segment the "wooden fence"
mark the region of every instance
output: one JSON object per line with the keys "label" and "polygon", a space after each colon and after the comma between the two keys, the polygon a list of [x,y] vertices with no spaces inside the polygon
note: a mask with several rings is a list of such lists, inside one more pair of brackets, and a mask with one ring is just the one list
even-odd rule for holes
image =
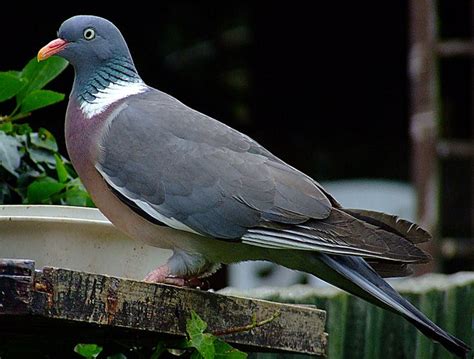
{"label": "wooden fence", "polygon": [[[360,299],[332,287],[314,288],[303,286],[294,287],[278,289],[272,288],[243,291],[232,289],[224,289],[223,293],[287,303],[312,304],[327,311],[327,328],[329,344],[328,355],[329,359],[350,358],[384,359],[443,358],[453,358],[441,345],[434,343],[419,332],[409,323],[401,317],[378,308]],[[474,272],[466,272],[449,275],[431,274],[416,278],[392,281],[393,286],[436,323],[449,332],[473,346],[474,342]],[[259,353],[251,356],[255,358],[302,358],[302,356],[295,356]]]}

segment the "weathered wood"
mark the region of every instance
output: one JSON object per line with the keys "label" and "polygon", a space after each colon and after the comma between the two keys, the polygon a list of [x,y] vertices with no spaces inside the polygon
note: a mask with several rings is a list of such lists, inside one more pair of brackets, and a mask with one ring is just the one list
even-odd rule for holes
{"label": "weathered wood", "polygon": [[27,313],[28,311],[31,298],[31,291],[33,282],[35,262],[30,260],[6,259],[0,259],[0,314],[20,314]]}
{"label": "weathered wood", "polygon": [[[56,325],[76,323],[82,325],[95,326],[99,325],[111,328],[164,335],[185,336],[185,324],[193,309],[208,323],[208,331],[218,333],[232,333],[221,336],[228,342],[243,346],[253,351],[283,351],[322,355],[326,354],[327,336],[324,332],[325,322],[325,312],[312,307],[283,304],[259,300],[246,299],[197,290],[164,285],[152,284],[106,276],[48,267],[36,273],[28,304],[29,312],[33,320],[37,318],[56,320]],[[233,333],[252,323],[253,317],[259,322],[275,317],[266,324],[244,332]]]}
{"label": "weathered wood", "polygon": [[466,41],[458,40],[452,40],[448,41],[437,42],[436,51],[439,56],[446,57],[454,57],[458,56],[467,57],[474,57],[474,41],[464,40]]}
{"label": "weathered wood", "polygon": [[438,142],[437,149],[438,155],[442,158],[463,158],[467,159],[474,158],[474,141],[452,140],[442,140]]}
{"label": "weathered wood", "polygon": [[[412,145],[412,175],[417,195],[417,213],[418,223],[436,238],[438,234],[438,193],[440,193],[439,182],[439,161],[437,155],[437,143],[439,136],[439,107],[437,103],[437,90],[438,74],[436,70],[436,60],[435,51],[437,31],[436,24],[436,5],[434,0],[410,0],[409,5],[409,17],[410,27],[409,40],[410,44],[409,57],[409,71],[411,104],[410,109],[410,134]],[[428,264],[414,268],[417,274],[435,271],[438,252],[437,241],[431,241],[422,245],[423,249],[429,252],[435,259]]]}

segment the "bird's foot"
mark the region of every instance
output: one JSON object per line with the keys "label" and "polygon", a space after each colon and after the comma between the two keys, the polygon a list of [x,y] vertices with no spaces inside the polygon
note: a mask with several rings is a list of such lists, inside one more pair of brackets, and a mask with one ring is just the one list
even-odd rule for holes
{"label": "bird's foot", "polygon": [[184,278],[179,278],[171,275],[169,269],[168,265],[162,265],[146,275],[144,279],[145,282],[158,283],[170,284],[180,286],[184,286],[185,282]]}
{"label": "bird's foot", "polygon": [[170,272],[168,265],[165,264],[157,268],[148,274],[146,276],[143,281],[153,283],[158,283],[169,284],[182,287],[202,288],[204,283],[200,278],[184,278],[173,276]]}

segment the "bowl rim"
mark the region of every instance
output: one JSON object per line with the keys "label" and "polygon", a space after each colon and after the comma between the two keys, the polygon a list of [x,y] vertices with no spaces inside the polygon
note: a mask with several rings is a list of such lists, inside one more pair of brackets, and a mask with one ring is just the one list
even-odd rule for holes
{"label": "bowl rim", "polygon": [[109,226],[113,226],[111,222],[96,208],[53,205],[0,205],[0,222],[33,222],[37,221],[42,222],[52,222],[102,225]]}

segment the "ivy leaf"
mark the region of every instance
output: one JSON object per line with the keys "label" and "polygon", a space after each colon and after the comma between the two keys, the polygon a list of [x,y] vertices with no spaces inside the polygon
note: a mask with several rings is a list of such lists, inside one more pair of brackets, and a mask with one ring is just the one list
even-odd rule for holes
{"label": "ivy leaf", "polygon": [[73,206],[90,207],[94,207],[89,195],[87,192],[76,187],[67,190],[65,194],[64,199],[67,205]]}
{"label": "ivy leaf", "polygon": [[54,156],[56,164],[56,170],[59,182],[62,183],[63,183],[67,182],[68,178],[68,173],[62,159],[58,154],[54,154]]}
{"label": "ivy leaf", "polygon": [[[76,206],[91,207],[95,207],[95,206],[89,194],[86,190],[81,181],[80,178],[74,178],[67,183],[66,191],[64,197],[65,202],[67,205]],[[73,177],[77,177],[70,174],[69,175]]]}
{"label": "ivy leaf", "polygon": [[199,352],[204,359],[214,359],[215,357],[215,353],[214,340],[217,338],[211,334],[207,333],[203,333],[203,334],[197,336],[191,341],[191,345]]}
{"label": "ivy leaf", "polygon": [[43,149],[39,148],[31,147],[29,148],[28,149],[28,153],[30,158],[38,167],[43,168],[45,167],[40,164],[46,164],[47,167],[54,170],[56,161],[55,162],[54,154],[53,152]]}
{"label": "ivy leaf", "polygon": [[199,352],[195,350],[195,351],[192,352],[190,358],[191,359],[203,359],[203,357]]}
{"label": "ivy leaf", "polygon": [[0,72],[0,102],[10,99],[17,95],[23,88],[27,83],[27,81],[21,78],[19,78],[12,73],[6,72]]}
{"label": "ivy leaf", "polygon": [[20,166],[22,154],[19,150],[22,146],[22,145],[18,138],[13,136],[8,135],[3,132],[0,132],[0,165],[4,168],[10,173],[16,177],[18,177],[16,170]]}
{"label": "ivy leaf", "polygon": [[21,71],[17,71],[12,70],[8,71],[6,73],[11,75],[17,78],[21,78]]}
{"label": "ivy leaf", "polygon": [[[191,319],[188,320],[186,324],[186,330],[189,337],[188,344],[191,347],[195,348],[200,355],[205,359],[213,359],[215,356],[214,339],[215,341],[216,337],[209,333],[204,333],[204,331],[207,327],[207,324],[198,316],[196,312],[191,311]],[[199,358],[194,352],[192,358]]]}
{"label": "ivy leaf", "polygon": [[23,162],[20,168],[21,168],[20,174],[18,178],[15,186],[15,190],[21,197],[26,199],[27,193],[27,188],[29,184],[33,181],[39,178],[46,176],[46,174],[38,171],[27,163],[28,162],[24,161]]}
{"label": "ivy leaf", "polygon": [[195,335],[201,334],[204,332],[207,327],[207,323],[199,317],[199,316],[196,312],[192,310],[191,313],[191,319],[188,320],[186,324],[186,330],[191,339]]}
{"label": "ivy leaf", "polygon": [[53,178],[49,177],[44,177],[34,181],[28,186],[27,191],[27,203],[32,204],[38,204],[51,203],[51,197],[56,194],[60,192],[64,189],[66,185],[57,181]]}
{"label": "ivy leaf", "polygon": [[74,352],[75,352],[85,358],[90,359],[97,358],[98,355],[102,352],[103,348],[95,344],[77,344],[74,348]]}
{"label": "ivy leaf", "polygon": [[247,358],[247,354],[238,350],[222,340],[218,338],[214,341],[215,354],[215,358],[236,359],[243,359]]}
{"label": "ivy leaf", "polygon": [[12,129],[15,134],[20,135],[24,135],[29,134],[33,131],[32,130],[28,123],[19,124],[17,123],[13,123],[9,122],[12,124]]}
{"label": "ivy leaf", "polygon": [[0,131],[5,133],[10,134],[13,132],[14,126],[13,128],[13,123],[11,121],[8,121],[4,122],[0,122]]}
{"label": "ivy leaf", "polygon": [[53,135],[47,130],[41,127],[37,133],[31,133],[30,135],[30,139],[31,143],[37,147],[56,152],[58,151],[58,146],[56,141]]}
{"label": "ivy leaf", "polygon": [[28,83],[17,96],[17,104],[21,104],[28,93],[43,88],[48,83],[56,77],[67,67],[68,63],[65,59],[57,56],[53,56],[44,61],[38,62],[36,57],[29,61],[29,62],[21,72],[21,78],[26,79]]}
{"label": "ivy leaf", "polygon": [[24,98],[21,103],[20,112],[23,113],[28,113],[35,110],[54,104],[63,100],[65,95],[54,91],[46,90],[33,90],[27,94]]}

